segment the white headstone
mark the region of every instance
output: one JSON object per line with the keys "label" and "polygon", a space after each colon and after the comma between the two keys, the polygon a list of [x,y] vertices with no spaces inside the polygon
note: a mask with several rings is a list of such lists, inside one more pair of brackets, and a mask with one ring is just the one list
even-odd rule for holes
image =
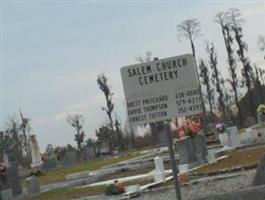
{"label": "white headstone", "polygon": [[31,166],[32,168],[36,167],[41,166],[43,162],[42,161],[40,152],[37,140],[35,135],[31,135],[30,138],[30,145],[32,160]]}
{"label": "white headstone", "polygon": [[165,170],[163,160],[161,157],[155,157],[154,159],[155,167],[154,176],[154,180],[157,182],[165,181]]}
{"label": "white headstone", "polygon": [[3,200],[12,200],[13,198],[13,196],[12,189],[8,189],[0,191],[0,195],[2,199]]}
{"label": "white headstone", "polygon": [[220,133],[219,136],[219,140],[222,146],[225,147],[230,147],[231,145],[230,146],[228,135],[225,133]]}
{"label": "white headstone", "polygon": [[3,157],[3,161],[6,167],[10,167],[9,159],[7,154],[4,152]]}
{"label": "white headstone", "polygon": [[234,127],[230,127],[226,128],[226,131],[228,136],[229,142],[231,146],[229,147],[238,147],[240,144],[240,137],[238,133],[237,127],[233,126]]}

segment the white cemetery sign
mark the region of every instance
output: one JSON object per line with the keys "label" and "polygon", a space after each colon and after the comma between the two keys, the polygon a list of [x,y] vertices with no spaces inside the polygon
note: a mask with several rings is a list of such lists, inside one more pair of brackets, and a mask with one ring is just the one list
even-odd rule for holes
{"label": "white cemetery sign", "polygon": [[156,60],[149,62],[122,67],[121,72],[124,90],[127,108],[128,118],[131,124],[139,125],[152,122],[170,120],[177,117],[187,116],[202,113],[202,103],[200,94],[199,85],[194,59],[191,54],[188,54],[179,56]]}

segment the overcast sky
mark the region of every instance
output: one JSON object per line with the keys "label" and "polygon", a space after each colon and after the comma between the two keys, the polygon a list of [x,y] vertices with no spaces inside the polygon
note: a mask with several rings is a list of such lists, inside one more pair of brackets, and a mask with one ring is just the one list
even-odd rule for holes
{"label": "overcast sky", "polygon": [[18,108],[21,108],[26,117],[31,118],[32,133],[36,134],[42,149],[48,144],[59,145],[73,144],[74,129],[67,124],[66,115],[73,113],[79,113],[85,115],[85,132],[88,137],[93,137],[95,130],[107,120],[106,115],[100,108],[105,104],[104,97],[98,88],[96,80],[98,74],[104,72],[109,79],[114,95],[115,111],[121,120],[125,120],[125,111],[123,91],[120,74],[120,67],[136,63],[135,56],[144,55],[146,51],[151,50],[154,57],[162,58],[179,55],[191,52],[189,44],[186,40],[177,41],[176,25],[187,18],[197,18],[201,22],[202,36],[196,40],[196,46],[198,58],[206,58],[205,51],[205,40],[213,41],[217,47],[220,71],[224,74],[228,74],[225,62],[226,56],[222,37],[219,26],[213,22],[214,15],[219,11],[225,11],[231,7],[239,8],[246,21],[243,27],[244,39],[249,45],[248,55],[252,61],[257,63],[265,68],[265,64],[261,54],[257,48],[257,41],[258,35],[265,35],[265,1],[236,1],[232,3],[228,1],[203,2],[197,1],[184,2],[162,1],[106,1],[99,3],[92,1],[67,0],[63,1],[48,1],[29,0],[25,1],[1,0],[1,96],[0,129],[4,129],[7,118],[18,114]]}

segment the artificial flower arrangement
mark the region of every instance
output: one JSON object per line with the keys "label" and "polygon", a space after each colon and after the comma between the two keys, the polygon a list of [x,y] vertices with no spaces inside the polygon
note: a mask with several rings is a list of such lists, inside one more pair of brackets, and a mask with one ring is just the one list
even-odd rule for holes
{"label": "artificial flower arrangement", "polygon": [[188,118],[185,118],[183,121],[183,125],[177,128],[178,137],[181,138],[188,136],[194,137],[202,128],[202,124],[199,116],[192,116]]}
{"label": "artificial flower arrangement", "polygon": [[260,104],[257,109],[257,113],[265,115],[265,105],[264,104]]}
{"label": "artificial flower arrangement", "polygon": [[217,122],[216,127],[217,132],[222,133],[226,132],[225,131],[226,125],[223,123],[218,123]]}

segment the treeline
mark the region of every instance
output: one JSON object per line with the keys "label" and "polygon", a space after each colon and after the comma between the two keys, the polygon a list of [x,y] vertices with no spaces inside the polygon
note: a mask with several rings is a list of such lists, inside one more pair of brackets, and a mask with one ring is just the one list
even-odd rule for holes
{"label": "treeline", "polygon": [[[213,23],[220,27],[219,36],[223,38],[224,46],[223,50],[226,54],[226,65],[220,65],[215,44],[210,41],[205,45],[205,52],[207,56],[201,59],[197,59],[196,53],[196,39],[200,36],[203,31],[199,21],[195,18],[186,20],[177,25],[178,40],[184,38],[190,43],[191,50],[196,62],[204,101],[203,101],[208,123],[212,123],[220,121],[228,123],[232,123],[242,127],[247,118],[252,117],[256,122],[257,118],[256,112],[257,106],[265,102],[265,71],[264,66],[259,66],[252,61],[248,56],[248,46],[245,40],[243,26],[245,22],[239,10],[232,8],[224,12],[219,12],[213,18]],[[164,129],[164,122],[158,122],[149,124],[150,132],[144,136],[135,136],[135,130],[127,121],[123,126],[117,114],[114,115],[115,106],[113,100],[113,93],[109,85],[107,77],[101,73],[96,79],[99,89],[105,97],[105,105],[101,110],[107,114],[108,122],[100,127],[95,131],[96,139],[90,137],[86,139],[83,125],[85,120],[83,115],[77,114],[68,116],[67,121],[71,127],[75,130],[74,140],[76,141],[78,151],[81,153],[85,145],[95,145],[99,148],[108,147],[110,153],[116,150],[121,151],[127,150],[131,148],[139,148],[150,145],[155,145],[159,143],[159,133]],[[12,152],[13,157],[21,160],[20,162],[28,166],[31,160],[30,156],[28,140],[30,129],[29,119],[23,117],[21,112],[21,123],[13,119],[9,119],[5,130],[0,132],[0,158],[2,161],[3,152]],[[265,48],[265,36],[260,35],[257,39],[257,52],[264,52]],[[149,50],[144,57],[136,57],[137,62],[147,62],[152,60],[152,54]],[[226,69],[229,75],[225,78],[223,73]]]}

